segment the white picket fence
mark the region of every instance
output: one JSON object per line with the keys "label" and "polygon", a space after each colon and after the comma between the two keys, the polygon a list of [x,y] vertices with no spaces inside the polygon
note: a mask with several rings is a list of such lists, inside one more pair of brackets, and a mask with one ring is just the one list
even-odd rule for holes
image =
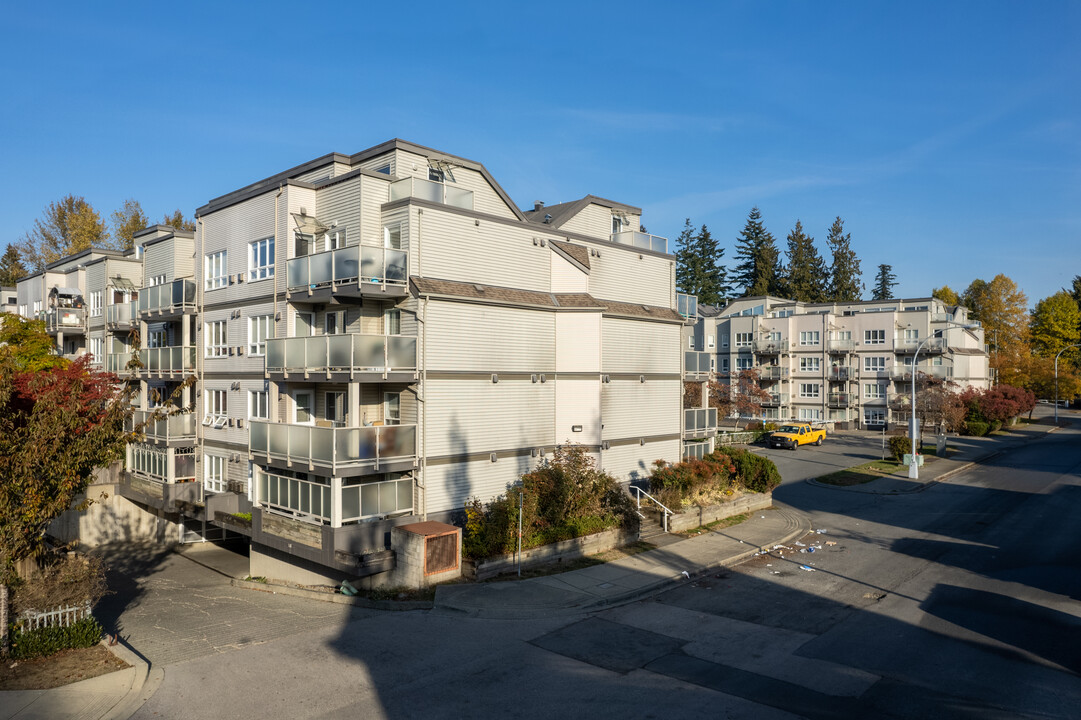
{"label": "white picket fence", "polygon": [[67,627],[91,616],[91,606],[88,602],[83,604],[64,607],[41,612],[33,610],[27,610],[20,614],[17,622],[26,630],[32,630],[47,627]]}

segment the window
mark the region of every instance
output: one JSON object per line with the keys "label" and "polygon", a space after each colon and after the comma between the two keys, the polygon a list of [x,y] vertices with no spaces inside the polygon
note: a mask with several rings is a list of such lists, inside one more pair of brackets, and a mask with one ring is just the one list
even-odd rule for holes
{"label": "window", "polygon": [[384,393],[384,423],[387,425],[398,425],[401,423],[400,400],[400,394],[396,393]]}
{"label": "window", "polygon": [[885,399],[886,395],[886,385],[877,383],[868,383],[864,385],[864,399]]}
{"label": "window", "polygon": [[445,181],[445,173],[441,170],[433,168],[429,168],[428,173],[428,181],[442,183]]}
{"label": "window", "polygon": [[720,335],[721,347],[724,348],[729,348],[729,333],[724,333]]}
{"label": "window", "polygon": [[847,341],[851,341],[852,338],[851,331],[836,331],[832,333],[833,339],[838,340]]}
{"label": "window", "polygon": [[385,226],[383,229],[384,239],[384,247],[392,249],[402,249],[402,232],[401,223]]}
{"label": "window", "polygon": [[294,337],[308,337],[312,335],[315,322],[313,313],[309,313],[295,312]]}
{"label": "window", "polygon": [[254,281],[275,277],[275,238],[272,236],[249,243],[249,280]]}
{"label": "window", "polygon": [[612,233],[614,234],[622,232],[623,226],[623,222],[621,217],[617,216],[612,216]]}
{"label": "window", "polygon": [[799,408],[799,420],[808,421],[816,421],[821,420],[821,409],[817,408]]}
{"label": "window", "polygon": [[92,354],[95,362],[99,364],[103,362],[104,358],[104,338],[92,337],[90,340],[90,354]]}
{"label": "window", "polygon": [[934,356],[931,360],[931,366],[943,366],[943,358],[940,356]]}
{"label": "window", "polygon": [[324,234],[326,250],[330,251],[345,247],[346,243],[346,233],[344,229],[338,229],[336,228]]}
{"label": "window", "polygon": [[695,338],[692,336],[688,336],[688,350],[692,351],[695,350]]}
{"label": "window", "polygon": [[391,174],[391,166],[389,162],[375,168],[373,172],[389,175]]}
{"label": "window", "polygon": [[801,331],[799,335],[799,344],[802,346],[820,345],[820,331]]}
{"label": "window", "polygon": [[324,317],[324,330],[326,335],[345,334],[344,317],[344,311],[336,311],[334,312],[327,312]]}
{"label": "window", "polygon": [[341,391],[329,391],[325,393],[325,416],[326,420],[331,421],[335,426],[344,427],[346,422],[346,393]]}
{"label": "window", "polygon": [[219,320],[205,323],[205,356],[209,358],[214,357],[224,357],[228,354],[227,341],[228,337],[227,326],[227,321],[223,320]]}
{"label": "window", "polygon": [[886,357],[878,357],[870,356],[864,358],[864,372],[882,372],[886,370]]}
{"label": "window", "polygon": [[780,343],[782,339],[781,333],[777,331],[769,333],[767,338],[769,343],[775,344]]}
{"label": "window", "polygon": [[816,383],[799,383],[799,397],[804,398],[820,398],[820,384]]}
{"label": "window", "polygon": [[294,423],[311,425],[314,421],[313,408],[314,410],[313,393],[309,390],[303,391],[295,391],[293,396],[294,402]]}
{"label": "window", "polygon": [[269,393],[265,390],[260,391],[249,391],[248,415],[250,419],[269,419]]}
{"label": "window", "polygon": [[753,342],[753,333],[747,332],[735,333],[735,347],[750,347]]}
{"label": "window", "polygon": [[162,348],[168,346],[167,337],[167,330],[160,328],[148,330],[148,348]]}
{"label": "window", "polygon": [[753,365],[753,358],[747,357],[738,357],[736,360],[736,366],[737,370],[747,370],[752,369]]}
{"label": "window", "polygon": [[88,301],[89,317],[98,317],[102,315],[102,308],[103,294],[101,290],[89,292]]}
{"label": "window", "polygon": [[211,425],[216,428],[222,427],[226,424],[227,418],[227,391],[223,390],[213,390],[209,389],[205,391],[205,410],[203,422],[204,425]]}
{"label": "window", "polygon": [[160,274],[160,275],[149,277],[148,287],[152,287],[166,284],[166,274]]}
{"label": "window", "polygon": [[720,363],[721,361],[721,373],[728,373],[730,369],[729,358],[727,357],[722,357]]}
{"label": "window", "polygon": [[206,454],[204,456],[204,489],[209,492],[224,492],[226,488],[225,471],[225,458],[221,456]]}
{"label": "window", "polygon": [[918,329],[905,329],[904,332],[904,339],[907,344],[914,344],[918,341],[919,335]]}
{"label": "window", "polygon": [[864,330],[864,343],[867,345],[876,345],[885,344],[885,330]]}
{"label": "window", "polygon": [[816,357],[800,357],[800,372],[812,372],[816,373],[820,372],[820,358]]}
{"label": "window", "polygon": [[227,286],[227,272],[226,251],[223,250],[218,252],[206,255],[204,272],[205,278],[205,290],[211,290]]}
{"label": "window", "polygon": [[864,423],[869,426],[874,425],[885,425],[885,409],[868,408],[864,408]]}
{"label": "window", "polygon": [[273,317],[270,315],[263,315],[249,318],[248,331],[248,351],[250,355],[262,356],[266,354],[266,341],[270,338],[274,337],[274,330]]}
{"label": "window", "polygon": [[395,308],[387,308],[384,313],[384,334],[389,335],[401,335],[401,313],[399,309]]}
{"label": "window", "polygon": [[710,349],[715,347],[715,335],[708,335],[707,340],[706,347]]}

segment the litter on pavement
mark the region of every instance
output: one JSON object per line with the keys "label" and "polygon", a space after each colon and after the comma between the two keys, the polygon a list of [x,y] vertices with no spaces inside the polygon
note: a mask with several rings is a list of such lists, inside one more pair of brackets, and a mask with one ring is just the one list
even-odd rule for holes
{"label": "litter on pavement", "polygon": [[826,541],[825,545],[826,544],[828,546],[835,546],[838,544],[834,541]]}
{"label": "litter on pavement", "polygon": [[794,544],[797,546],[801,547],[805,547],[805,544],[801,542],[797,541]]}
{"label": "litter on pavement", "polygon": [[801,565],[801,569],[806,571],[813,572],[814,572],[814,569],[806,565]]}
{"label": "litter on pavement", "polygon": [[824,529],[818,529],[814,531],[817,534],[824,534],[828,533],[828,530]]}

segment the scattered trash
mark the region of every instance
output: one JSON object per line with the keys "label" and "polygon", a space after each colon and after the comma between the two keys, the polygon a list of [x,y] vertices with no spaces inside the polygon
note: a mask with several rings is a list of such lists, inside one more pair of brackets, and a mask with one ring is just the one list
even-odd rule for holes
{"label": "scattered trash", "polygon": [[817,534],[824,534],[828,533],[828,530],[824,529],[818,529],[814,531]]}
{"label": "scattered trash", "polygon": [[681,575],[688,579],[690,578],[689,572],[687,571],[682,571]]}
{"label": "scattered trash", "polygon": [[872,600],[879,601],[887,595],[884,593],[867,592],[863,596],[863,598]]}
{"label": "scattered trash", "polygon": [[767,562],[766,567],[772,567],[772,564],[768,564]]}
{"label": "scattered trash", "polygon": [[813,572],[814,572],[814,569],[806,565],[801,565],[801,569],[806,571]]}
{"label": "scattered trash", "polygon": [[794,544],[799,547],[805,547],[805,544],[801,543],[803,542],[796,541]]}
{"label": "scattered trash", "polygon": [[761,519],[765,519],[765,516],[763,515],[760,516]]}
{"label": "scattered trash", "polygon": [[770,574],[777,575],[781,575],[782,573],[778,571],[771,571]]}
{"label": "scattered trash", "polygon": [[837,544],[837,542],[833,541],[826,541],[825,545],[826,544],[828,546],[836,546]]}

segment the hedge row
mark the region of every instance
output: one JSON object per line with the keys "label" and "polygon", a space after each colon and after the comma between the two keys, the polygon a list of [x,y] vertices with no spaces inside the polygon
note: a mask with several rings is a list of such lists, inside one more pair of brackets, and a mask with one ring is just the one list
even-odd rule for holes
{"label": "hedge row", "polygon": [[30,630],[22,629],[18,624],[11,627],[11,657],[15,659],[23,659],[47,656],[68,649],[91,647],[101,641],[103,631],[101,626],[95,618],[89,617],[66,627],[46,627]]}

